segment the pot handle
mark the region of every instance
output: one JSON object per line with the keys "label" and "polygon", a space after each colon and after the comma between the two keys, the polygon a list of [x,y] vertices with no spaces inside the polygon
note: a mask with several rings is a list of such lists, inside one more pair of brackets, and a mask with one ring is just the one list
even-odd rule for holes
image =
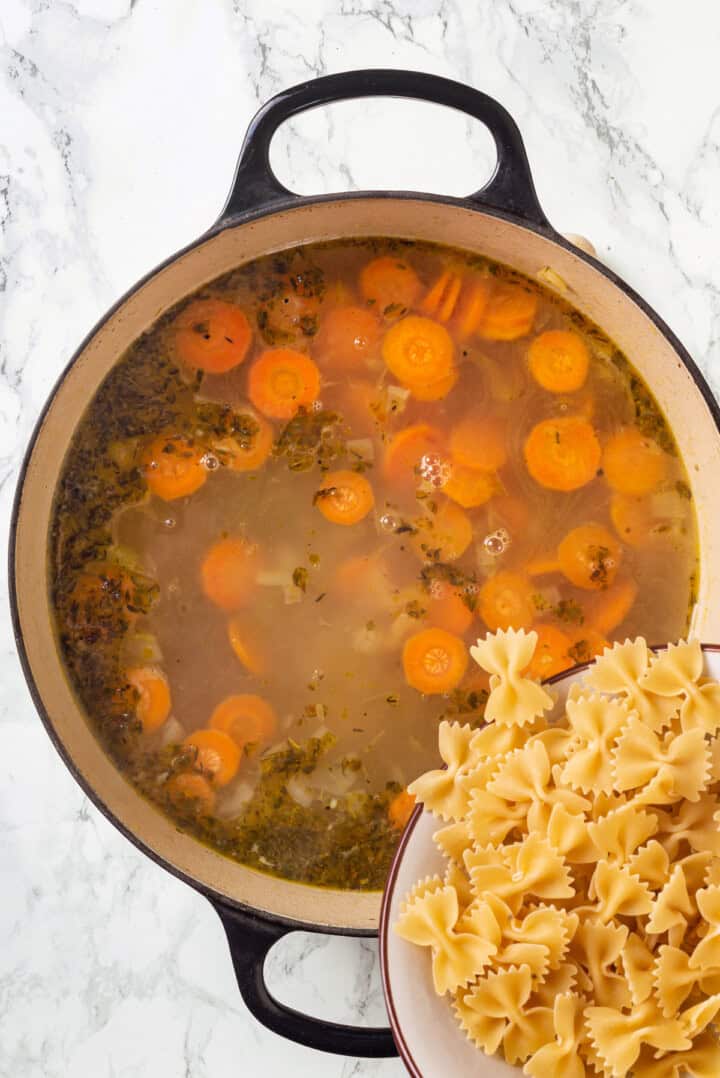
{"label": "pot handle", "polygon": [[269,992],[264,977],[264,962],[273,945],[296,928],[258,914],[222,904],[216,901],[212,903],[222,922],[228,942],[241,996],[253,1016],[274,1033],[307,1047],[334,1054],[355,1057],[378,1058],[397,1056],[397,1050],[389,1029],[377,1027],[355,1027],[327,1021],[304,1014],[279,1002]]}
{"label": "pot handle", "polygon": [[347,99],[384,96],[418,99],[454,108],[483,122],[492,135],[497,153],[497,162],[493,175],[484,187],[469,196],[468,200],[481,208],[500,210],[546,231],[553,231],[539,204],[521,134],[513,118],[499,102],[481,91],[459,82],[427,73],[390,69],[366,69],[339,73],[314,79],[284,90],[269,100],[255,115],[246,133],[229,196],[218,222],[223,223],[244,212],[264,208],[278,201],[297,200],[301,198],[281,184],[273,172],[269,160],[270,143],[278,127],[290,118],[309,109]]}

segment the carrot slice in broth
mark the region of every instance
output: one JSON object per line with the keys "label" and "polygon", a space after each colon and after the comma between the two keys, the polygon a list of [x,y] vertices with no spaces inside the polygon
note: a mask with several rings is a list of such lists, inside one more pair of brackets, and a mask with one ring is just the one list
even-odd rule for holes
{"label": "carrot slice in broth", "polygon": [[519,285],[496,281],[478,325],[477,331],[481,337],[494,340],[514,340],[527,335],[533,327],[538,305],[538,295]]}
{"label": "carrot slice in broth", "polygon": [[479,615],[491,631],[512,628],[531,628],[536,616],[536,608],[533,600],[534,590],[529,580],[523,574],[502,570],[487,579],[480,589],[478,607]]}
{"label": "carrot slice in broth", "polygon": [[621,559],[621,549],[614,535],[605,527],[595,524],[587,524],[575,528],[564,537],[558,548],[558,560],[561,572],[575,586],[589,590],[605,590],[615,579]]}
{"label": "carrot slice in broth", "polygon": [[192,441],[182,436],[158,436],[146,449],[143,460],[143,470],[149,491],[166,502],[192,495],[203,486],[208,477],[208,472],[204,464],[206,450]]}
{"label": "carrot slice in broth", "polygon": [[142,726],[143,732],[152,733],[158,730],[168,718],[171,708],[171,696],[169,684],[163,672],[156,667],[137,667],[127,671],[127,680],[137,693],[135,713]]}
{"label": "carrot slice in broth", "polygon": [[205,776],[197,772],[181,772],[169,778],[165,785],[165,790],[171,802],[179,809],[184,809],[190,807],[200,814],[210,815],[214,810],[216,802],[216,794],[211,784]]}
{"label": "carrot slice in broth", "polygon": [[388,815],[389,821],[392,827],[398,830],[403,830],[407,824],[416,806],[416,797],[405,790],[398,794],[390,803],[388,810]]}
{"label": "carrot slice in broth", "polygon": [[220,787],[227,785],[236,775],[240,765],[241,753],[237,743],[226,733],[217,729],[199,729],[185,738],[182,744],[185,749],[191,750],[193,766],[215,786]]}
{"label": "carrot slice in broth", "polygon": [[559,628],[549,624],[539,624],[532,627],[538,637],[536,648],[532,659],[525,673],[527,676],[541,680],[552,677],[568,669],[574,665],[574,659],[568,654],[572,644],[571,638]]}
{"label": "carrot slice in broth", "polygon": [[584,486],[597,476],[601,458],[601,448],[592,426],[584,419],[577,417],[561,417],[541,421],[532,429],[525,443],[524,454],[529,473],[541,485],[550,489],[567,492]]}
{"label": "carrot slice in broth", "polygon": [[217,705],[212,714],[210,721],[210,728],[227,734],[241,749],[250,744],[259,745],[270,741],[276,732],[278,724],[276,713],[270,704],[260,696],[255,694],[236,694],[226,698]]}
{"label": "carrot slice in broth", "polygon": [[353,525],[363,520],[372,509],[374,504],[373,490],[368,480],[360,473],[347,470],[342,470],[325,474],[322,485],[315,494],[315,504],[326,519],[333,523],[348,526]]}
{"label": "carrot slice in broth", "polygon": [[449,391],[448,379],[455,380],[454,347],[450,334],[440,323],[421,316],[407,316],[396,323],[386,332],[382,345],[382,354],[386,365],[393,375],[416,396],[418,391],[432,394],[425,399],[437,399],[431,395],[439,391],[441,396]]}
{"label": "carrot slice in broth", "polygon": [[176,322],[175,343],[180,360],[187,366],[214,374],[225,373],[243,362],[250,348],[252,333],[248,318],[237,305],[214,299],[192,301],[179,315]]}
{"label": "carrot slice in broth", "polygon": [[313,341],[312,350],[313,354],[323,365],[349,371],[356,371],[377,353],[380,336],[380,325],[377,317],[373,310],[356,306],[334,307],[326,313],[321,321],[319,331]]}
{"label": "carrot slice in broth", "polygon": [[257,570],[257,547],[245,539],[228,537],[218,541],[210,547],[201,565],[201,579],[203,590],[208,599],[223,610],[230,611],[237,609],[245,604],[253,591]]}
{"label": "carrot slice in broth", "polygon": [[425,694],[442,694],[450,691],[458,685],[464,676],[467,669],[469,657],[465,643],[460,637],[439,628],[429,628],[416,633],[405,642],[403,653],[403,667],[406,680],[410,686]]}
{"label": "carrot slice in broth", "polygon": [[580,389],[585,382],[589,370],[590,356],[585,340],[576,332],[560,330],[549,330],[540,334],[531,342],[528,352],[528,360],[531,373],[536,382],[546,390],[556,393],[571,393]]}
{"label": "carrot slice in broth", "polygon": [[366,264],[360,275],[360,290],[365,300],[373,305],[379,315],[391,316],[401,314],[415,307],[422,290],[421,282],[412,267],[402,257],[390,256],[381,256]]}
{"label": "carrot slice in broth", "polygon": [[607,482],[614,490],[627,495],[642,495],[650,493],[662,482],[667,472],[667,456],[658,444],[652,439],[645,436],[636,427],[627,427],[615,433],[607,442],[604,448],[602,460],[604,474]]}
{"label": "carrot slice in broth", "polygon": [[306,354],[287,348],[277,348],[264,351],[250,367],[248,383],[248,394],[252,403],[259,412],[270,418],[288,419],[293,417],[300,407],[308,407],[317,399],[320,388],[320,373],[316,364]]}

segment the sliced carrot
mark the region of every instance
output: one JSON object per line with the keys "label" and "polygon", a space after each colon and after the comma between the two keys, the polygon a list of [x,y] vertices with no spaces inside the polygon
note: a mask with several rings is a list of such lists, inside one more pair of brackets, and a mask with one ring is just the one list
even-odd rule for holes
{"label": "sliced carrot", "polygon": [[462,287],[462,277],[457,273],[447,270],[440,275],[435,283],[426,294],[421,303],[420,308],[424,314],[434,318],[443,323],[447,323],[453,315]]}
{"label": "sliced carrot", "polygon": [[614,535],[605,527],[595,524],[586,524],[573,529],[563,538],[558,548],[558,560],[562,574],[575,586],[589,590],[604,590],[612,583],[616,576],[621,559],[621,549]]}
{"label": "sliced carrot", "polygon": [[489,278],[475,277],[465,286],[457,308],[457,330],[460,337],[465,338],[477,332],[488,305],[492,289],[492,283]]}
{"label": "sliced carrot", "polygon": [[595,657],[602,654],[605,648],[610,646],[608,640],[596,630],[588,626],[583,626],[569,633],[571,643],[569,654],[575,664],[589,663]]}
{"label": "sliced carrot", "polygon": [[204,593],[214,604],[226,611],[233,611],[244,605],[252,593],[257,570],[257,548],[244,538],[226,538],[218,541],[210,547],[202,563],[201,570],[201,580]]}
{"label": "sliced carrot", "polygon": [[143,469],[149,491],[166,502],[192,495],[206,482],[208,474],[204,461],[206,450],[193,441],[181,436],[158,436],[146,449],[143,459]]}
{"label": "sliced carrot", "polygon": [[300,335],[311,337],[316,332],[321,301],[314,284],[302,273],[283,275],[276,284],[276,291],[263,305],[258,315],[258,321],[267,339],[289,341]]}
{"label": "sliced carrot", "polygon": [[319,330],[313,341],[312,348],[313,356],[326,366],[356,372],[365,362],[376,354],[380,336],[380,326],[376,313],[371,309],[355,306],[342,306],[333,308],[326,313],[322,319]]}
{"label": "sliced carrot", "polygon": [[590,360],[589,351],[584,340],[577,332],[561,330],[549,330],[540,334],[531,342],[528,352],[528,360],[531,373],[536,382],[546,390],[556,393],[572,393],[580,389],[587,378]]}
{"label": "sliced carrot", "polygon": [[491,631],[510,628],[520,628],[529,629],[535,620],[536,608],[533,600],[534,590],[530,581],[523,575],[509,571],[502,570],[486,580],[480,590],[478,608],[479,615]]}
{"label": "sliced carrot", "polygon": [[165,785],[165,789],[172,803],[178,808],[184,808],[190,805],[198,812],[209,815],[213,812],[216,801],[216,794],[211,784],[205,776],[197,772],[181,772],[171,777]]}
{"label": "sliced carrot", "polygon": [[287,348],[268,349],[257,358],[250,368],[248,383],[248,394],[253,405],[264,415],[271,418],[292,418],[300,407],[308,407],[316,400],[320,389],[320,373],[315,363],[306,354]]}
{"label": "sliced carrot", "polygon": [[180,360],[189,367],[215,374],[224,373],[242,363],[248,352],[252,337],[250,324],[244,312],[236,305],[215,299],[193,301],[181,312],[176,321],[175,343]]}
{"label": "sliced carrot", "polygon": [[398,794],[390,803],[388,807],[388,815],[389,821],[392,827],[398,830],[403,830],[407,824],[416,806],[416,797],[405,790]]}
{"label": "sliced carrot", "polygon": [[221,731],[230,737],[241,749],[250,744],[257,745],[270,741],[277,730],[278,723],[276,713],[270,704],[260,696],[253,694],[238,694],[227,697],[214,709],[210,721],[210,729]]}
{"label": "sliced carrot", "polygon": [[477,332],[486,339],[501,340],[513,340],[526,335],[531,331],[534,322],[538,304],[538,295],[516,284],[497,282],[493,288],[483,314],[479,322]]}
{"label": "sliced carrot", "polygon": [[413,308],[419,298],[422,288],[421,282],[412,267],[401,258],[394,256],[381,256],[366,264],[360,275],[360,289],[364,299],[369,303],[373,304],[379,315],[395,316]]}
{"label": "sliced carrot", "polygon": [[430,625],[440,628],[457,635],[463,635],[473,622],[473,613],[468,604],[464,599],[462,590],[445,582],[438,582],[433,587],[427,602],[427,619]]}
{"label": "sliced carrot", "polygon": [[443,492],[454,501],[464,508],[471,508],[481,506],[490,500],[500,489],[497,479],[493,474],[473,468],[466,467],[453,461],[451,465],[451,472],[450,477],[443,487]]}
{"label": "sliced carrot", "polygon": [[662,522],[653,512],[651,500],[646,497],[614,493],[610,505],[610,515],[614,528],[622,541],[633,547],[641,547],[647,545],[658,537],[658,527]]}
{"label": "sliced carrot", "polygon": [[257,429],[250,437],[229,436],[218,439],[213,444],[213,449],[222,463],[233,471],[242,472],[256,470],[264,464],[271,452],[274,439],[274,431],[272,425],[262,417],[253,417],[253,421],[257,424]]}
{"label": "sliced carrot", "polygon": [[462,508],[452,501],[446,499],[438,508],[433,516],[421,518],[417,523],[417,533],[411,537],[411,545],[423,561],[452,561],[462,556],[469,546],[473,537],[473,524]]}
{"label": "sliced carrot", "polygon": [[269,666],[268,655],[256,639],[256,634],[238,618],[232,618],[228,624],[228,638],[231,646],[236,656],[249,673],[260,676],[268,672]]}
{"label": "sliced carrot", "polygon": [[577,417],[563,417],[541,421],[533,428],[525,442],[524,455],[529,474],[544,487],[565,492],[580,488],[596,477],[600,465],[601,448],[592,426],[584,419]]}
{"label": "sliced carrot", "polygon": [[608,635],[618,628],[630,613],[638,594],[638,586],[632,578],[626,577],[618,580],[594,601],[588,617],[589,626],[604,636]]}
{"label": "sliced carrot", "polygon": [[170,688],[167,679],[161,670],[155,667],[138,667],[127,671],[127,680],[137,692],[135,711],[144,733],[152,733],[159,729],[165,722],[170,714],[171,706]]}
{"label": "sliced carrot", "polygon": [[449,445],[453,458],[461,465],[490,472],[498,471],[507,461],[507,448],[508,434],[506,421],[498,416],[488,416],[475,413],[470,413],[456,423],[450,434]]}
{"label": "sliced carrot", "polygon": [[526,675],[541,680],[552,677],[573,666],[574,662],[569,653],[572,643],[571,638],[565,633],[553,625],[545,624],[538,624],[533,627],[538,636],[536,648],[532,659],[526,671]]}
{"label": "sliced carrot", "polygon": [[334,575],[334,588],[341,597],[349,599],[377,600],[379,602],[387,597],[391,589],[389,574],[382,558],[377,553],[353,555],[339,564]]}
{"label": "sliced carrot", "polygon": [[[414,394],[416,390],[433,393],[438,386],[445,387],[448,379],[454,377],[454,346],[450,334],[440,323],[421,316],[409,316],[399,320],[386,333],[382,343],[382,354],[385,364],[394,376]],[[449,385],[441,395],[449,390]]]}
{"label": "sliced carrot", "polygon": [[402,659],[405,678],[409,685],[424,694],[440,694],[449,692],[459,684],[465,674],[468,664],[468,653],[465,643],[460,637],[439,628],[428,628],[409,637],[404,646]]}
{"label": "sliced carrot", "polygon": [[656,442],[645,436],[635,427],[628,427],[620,430],[609,439],[604,448],[602,463],[605,477],[609,485],[618,492],[630,495],[644,495],[655,489],[665,477],[667,470],[667,456]]}
{"label": "sliced carrot", "polygon": [[99,633],[101,637],[116,633],[119,614],[128,626],[138,618],[135,609],[135,586],[130,576],[119,566],[105,561],[79,574],[67,598],[67,624],[74,631],[95,635]]}
{"label": "sliced carrot", "polygon": [[508,530],[515,535],[523,532],[530,522],[530,510],[526,501],[514,495],[508,494],[500,494],[493,499],[492,506],[492,511]]}
{"label": "sliced carrot", "polygon": [[447,376],[431,383],[426,384],[422,383],[416,383],[409,387],[412,395],[417,401],[430,402],[440,400],[446,397],[456,384],[458,376],[457,370],[453,369]]}
{"label": "sliced carrot", "polygon": [[327,520],[340,525],[353,525],[364,519],[374,506],[373,490],[368,480],[360,473],[347,470],[342,470],[325,474],[322,484],[315,495],[314,501],[320,511]]}
{"label": "sliced carrot", "polygon": [[221,787],[227,785],[236,775],[240,765],[241,755],[239,747],[228,734],[218,729],[198,729],[183,740],[183,747],[192,750],[192,760],[194,768],[205,775],[214,786]]}
{"label": "sliced carrot", "polygon": [[418,485],[419,479],[416,469],[424,456],[442,454],[444,446],[444,437],[439,429],[426,423],[417,423],[404,428],[394,435],[386,447],[382,466],[383,476],[388,480],[409,485]]}

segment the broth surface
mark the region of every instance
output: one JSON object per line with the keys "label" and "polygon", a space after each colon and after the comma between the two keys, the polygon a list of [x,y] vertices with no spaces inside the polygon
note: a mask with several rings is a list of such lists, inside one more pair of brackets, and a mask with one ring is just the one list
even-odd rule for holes
{"label": "broth surface", "polygon": [[305,246],[246,264],[182,301],[136,342],[107,377],[74,434],[57,495],[49,561],[60,648],[73,684],[98,736],[131,781],[184,828],[242,863],[291,879],[343,888],[380,889],[410,806],[404,787],[435,760],[438,722],[449,714],[480,725],[487,683],[467,655],[473,641],[489,629],[521,627],[540,631],[539,677],[587,660],[611,641],[640,634],[657,643],[685,634],[697,584],[697,534],[690,487],[671,432],[647,388],[611,340],[550,289],[475,254],[428,244],[375,239]]}

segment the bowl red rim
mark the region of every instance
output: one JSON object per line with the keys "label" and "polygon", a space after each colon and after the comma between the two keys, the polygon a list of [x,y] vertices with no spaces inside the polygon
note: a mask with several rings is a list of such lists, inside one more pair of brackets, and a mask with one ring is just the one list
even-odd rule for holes
{"label": "bowl red rim", "polygon": [[[388,941],[390,913],[390,909],[404,852],[424,811],[422,805],[417,805],[406,826],[392,861],[383,893],[378,933],[381,974],[384,996],[392,1033],[401,1059],[412,1078],[426,1078],[415,1061],[410,1048],[404,1036],[395,1006],[389,975]],[[592,665],[592,661],[577,665],[546,680],[547,684],[555,684],[577,674]],[[720,652],[720,644],[710,643],[701,643],[701,647],[704,652]],[[661,650],[668,645],[656,645],[650,650]]]}

